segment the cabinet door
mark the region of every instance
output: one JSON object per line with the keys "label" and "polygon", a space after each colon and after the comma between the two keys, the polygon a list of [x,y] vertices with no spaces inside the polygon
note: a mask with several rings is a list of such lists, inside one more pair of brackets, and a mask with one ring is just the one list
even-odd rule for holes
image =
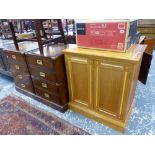
{"label": "cabinet door", "polygon": [[127,90],[126,88],[127,86],[127,81],[129,77],[128,75],[129,71],[129,67],[124,64],[112,62],[102,61],[95,61],[95,69],[94,73],[95,87],[94,91],[95,97],[95,103],[94,107],[97,111],[109,116],[115,117],[120,119],[121,117],[122,119],[124,104],[124,97]]}
{"label": "cabinet door", "polygon": [[68,72],[67,70],[68,76],[69,89],[70,95],[70,99],[73,103],[81,105],[87,107],[91,107],[92,105],[92,79],[93,75],[92,70],[92,61],[84,57],[68,56],[67,59],[67,66]]}

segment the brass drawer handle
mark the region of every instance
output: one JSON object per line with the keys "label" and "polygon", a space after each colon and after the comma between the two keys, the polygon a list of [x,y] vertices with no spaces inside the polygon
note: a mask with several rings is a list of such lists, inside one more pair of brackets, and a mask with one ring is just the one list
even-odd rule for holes
{"label": "brass drawer handle", "polygon": [[12,59],[16,59],[16,56],[14,55],[12,55]]}
{"label": "brass drawer handle", "polygon": [[50,95],[46,93],[44,93],[44,95],[46,98],[50,98]]}
{"label": "brass drawer handle", "polygon": [[25,88],[25,84],[21,84],[22,87]]}
{"label": "brass drawer handle", "polygon": [[15,65],[15,67],[18,71],[20,67],[17,65]]}
{"label": "brass drawer handle", "polygon": [[40,76],[45,78],[46,74],[45,76],[45,73],[41,72],[40,73],[39,72]]}
{"label": "brass drawer handle", "polygon": [[41,83],[42,87],[47,88],[47,84],[45,83]]}
{"label": "brass drawer handle", "polygon": [[22,75],[18,75],[19,80],[20,79],[23,79]]}
{"label": "brass drawer handle", "polygon": [[39,65],[43,65],[43,61],[41,60],[37,60],[37,64]]}

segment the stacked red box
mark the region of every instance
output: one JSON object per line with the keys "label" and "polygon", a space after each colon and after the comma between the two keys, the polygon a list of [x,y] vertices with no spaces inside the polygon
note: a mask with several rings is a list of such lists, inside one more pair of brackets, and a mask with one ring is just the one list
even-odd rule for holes
{"label": "stacked red box", "polygon": [[[136,23],[134,23],[129,20],[120,20],[110,21],[112,20],[101,21],[95,22],[89,21],[85,20],[87,21],[76,21],[77,37],[77,45],[80,47],[89,48],[106,50],[119,51],[123,51],[123,52],[127,51],[127,50],[130,45],[131,40],[134,35],[135,32],[135,36],[137,32]],[[129,31],[131,29],[132,34],[130,37]]]}

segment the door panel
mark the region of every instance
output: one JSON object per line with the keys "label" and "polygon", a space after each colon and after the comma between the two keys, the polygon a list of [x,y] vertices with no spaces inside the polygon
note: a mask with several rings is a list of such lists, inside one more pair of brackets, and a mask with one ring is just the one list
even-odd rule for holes
{"label": "door panel", "polygon": [[69,80],[70,94],[71,100],[78,104],[88,107],[91,107],[92,105],[92,84],[91,86],[92,80],[92,61],[86,58],[77,57],[69,56],[67,62],[68,60],[68,72]]}
{"label": "door panel", "polygon": [[95,109],[100,112],[111,116],[114,117],[119,117],[119,119],[122,115],[122,113],[125,89],[128,75],[128,67],[122,64],[109,62],[95,61],[95,69],[94,73],[95,81],[95,90],[94,88],[95,94]]}

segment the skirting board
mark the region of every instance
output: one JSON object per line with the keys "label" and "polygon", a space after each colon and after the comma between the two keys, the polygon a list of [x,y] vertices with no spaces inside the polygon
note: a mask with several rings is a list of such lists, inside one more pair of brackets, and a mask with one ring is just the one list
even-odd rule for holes
{"label": "skirting board", "polygon": [[128,122],[128,120],[132,111],[135,101],[134,99],[131,105],[125,120],[124,122],[118,120],[105,116],[104,115],[97,112],[93,110],[86,108],[82,108],[84,107],[79,106],[76,104],[72,102],[69,103],[69,107],[71,110],[79,113],[96,121],[105,125],[109,126],[111,128],[118,130],[120,132],[124,133],[126,127]]}

